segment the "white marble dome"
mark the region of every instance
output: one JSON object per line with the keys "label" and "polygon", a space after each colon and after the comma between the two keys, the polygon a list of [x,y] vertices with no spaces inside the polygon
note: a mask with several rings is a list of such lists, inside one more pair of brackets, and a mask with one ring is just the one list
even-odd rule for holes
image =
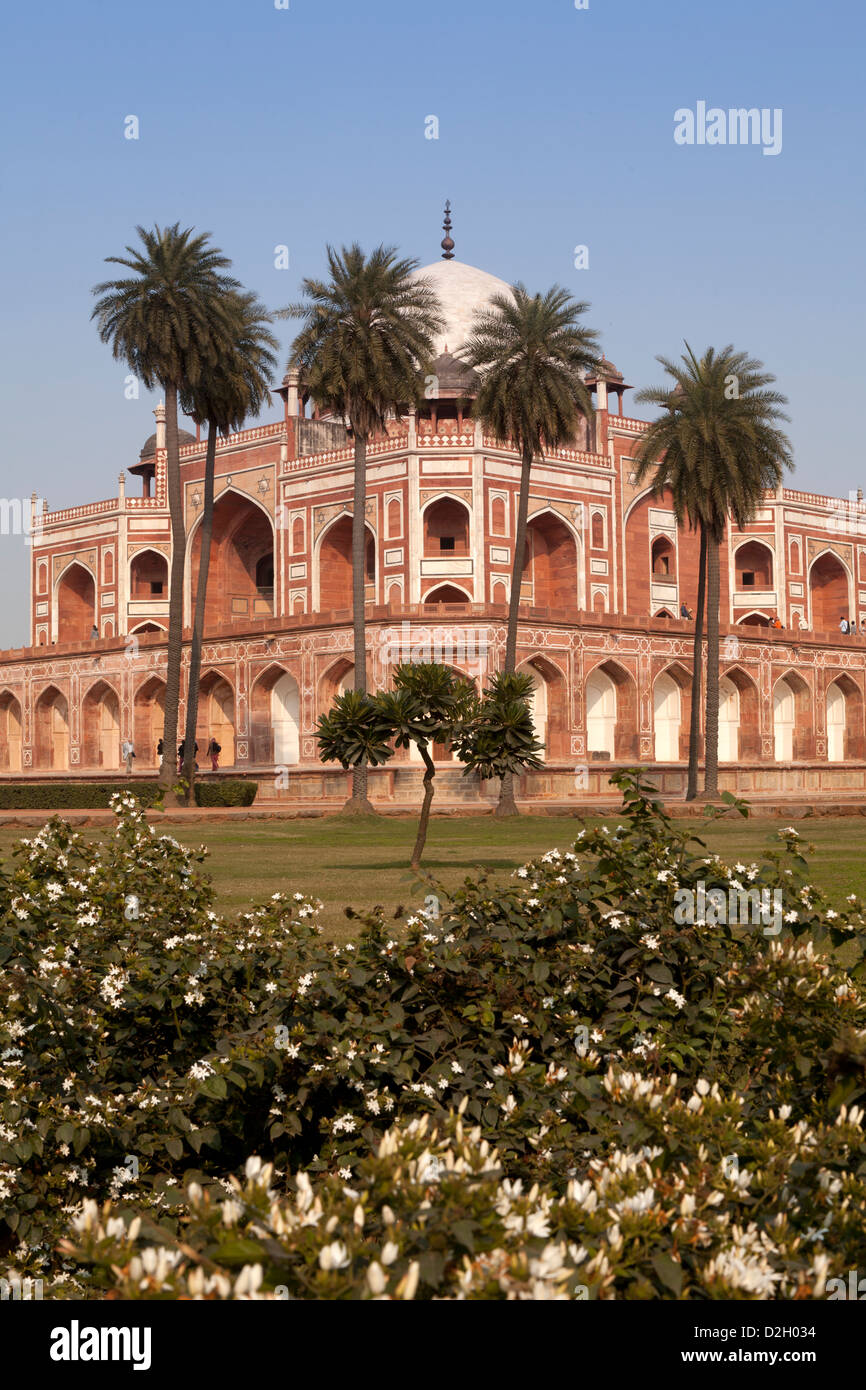
{"label": "white marble dome", "polygon": [[486,307],[493,295],[510,293],[510,286],[503,280],[483,270],[456,260],[448,261],[441,259],[412,272],[413,278],[426,278],[439,297],[445,327],[435,340],[435,355],[445,352],[455,353],[464,345],[471,331],[476,310]]}

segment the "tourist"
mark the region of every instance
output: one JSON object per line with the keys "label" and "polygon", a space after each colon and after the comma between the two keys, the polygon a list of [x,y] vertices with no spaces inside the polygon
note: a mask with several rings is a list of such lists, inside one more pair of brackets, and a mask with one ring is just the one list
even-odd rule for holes
{"label": "tourist", "polygon": [[93,641],[99,639],[99,634],[97,626],[94,624],[91,629],[90,638]]}
{"label": "tourist", "polygon": [[[182,772],[185,753],[185,740],[183,740],[178,747],[178,773]],[[194,758],[199,750],[199,746],[197,742],[194,745]],[[198,765],[196,760],[194,765],[196,772],[198,769]]]}
{"label": "tourist", "polygon": [[213,771],[217,771],[219,763],[219,755],[221,751],[221,745],[212,737],[209,743],[207,752],[211,760]]}
{"label": "tourist", "polygon": [[681,619],[692,620],[693,614],[684,601],[681,605],[680,613]]}
{"label": "tourist", "polygon": [[839,627],[841,632],[847,635],[849,632],[849,624],[847,618],[843,616],[840,621]]}
{"label": "tourist", "polygon": [[125,765],[127,775],[131,775],[133,769],[132,765],[136,755],[132,743],[128,738],[123,741],[121,750]]}
{"label": "tourist", "polygon": [[778,616],[779,615],[775,615],[771,621],[770,626],[774,629],[779,630],[783,630],[783,626]]}
{"label": "tourist", "polygon": [[164,738],[159,738],[156,750],[157,763],[162,764],[164,753]]}

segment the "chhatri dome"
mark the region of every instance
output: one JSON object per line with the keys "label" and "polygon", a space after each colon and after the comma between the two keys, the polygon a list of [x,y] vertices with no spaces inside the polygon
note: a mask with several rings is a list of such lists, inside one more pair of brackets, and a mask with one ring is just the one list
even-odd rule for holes
{"label": "chhatri dome", "polygon": [[494,295],[510,293],[510,286],[503,280],[483,270],[454,259],[451,235],[450,204],[446,204],[445,225],[446,237],[442,240],[443,252],[442,259],[411,272],[413,278],[425,278],[439,298],[444,326],[435,339],[435,354],[440,355],[445,353],[454,354],[463,347],[471,332],[476,311],[487,306]]}

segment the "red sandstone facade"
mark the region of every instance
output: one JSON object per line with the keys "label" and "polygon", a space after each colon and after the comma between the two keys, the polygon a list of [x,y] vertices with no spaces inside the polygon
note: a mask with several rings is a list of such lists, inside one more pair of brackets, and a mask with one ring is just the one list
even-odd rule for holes
{"label": "red sandstone facade", "polygon": [[[527,781],[530,794],[575,796],[604,790],[611,763],[652,763],[667,790],[680,789],[688,739],[692,624],[679,618],[681,604],[695,607],[698,539],[676,527],[669,498],[654,498],[633,483],[633,455],[644,424],[620,414],[625,382],[609,362],[593,384],[598,416],[572,448],[549,452],[533,469],[519,660],[534,677],[536,721],[546,745],[546,769]],[[352,444],[339,422],[307,418],[296,380],[285,378],[283,418],[220,440],[198,739],[218,738],[224,765],[254,772],[291,795],[341,794],[317,760],[315,724],[351,671],[351,568]],[[33,515],[31,647],[0,654],[0,777],[118,770],[122,738],[133,738],[139,771],[154,766],[162,723],[171,538],[166,496],[163,411],[157,408],[157,430],[129,472],[141,479],[142,495],[128,496],[124,474],[112,499]],[[784,488],[768,496],[748,530],[728,532],[722,569],[723,671],[720,746],[724,783],[745,790],[859,790],[866,782],[866,638],[840,633],[842,616],[866,623],[866,505]],[[503,284],[458,262],[441,262],[423,271],[437,282],[451,337],[442,336],[434,386],[425,409],[396,421],[368,448],[367,591],[371,685],[383,685],[397,660],[443,659],[480,682],[502,662],[520,464],[514,450],[484,435],[464,404],[473,383],[449,349],[459,348],[468,313]],[[197,578],[205,443],[188,436],[180,451],[186,518],[186,623]],[[374,790],[397,799],[413,794],[416,770],[401,753],[375,780]]]}

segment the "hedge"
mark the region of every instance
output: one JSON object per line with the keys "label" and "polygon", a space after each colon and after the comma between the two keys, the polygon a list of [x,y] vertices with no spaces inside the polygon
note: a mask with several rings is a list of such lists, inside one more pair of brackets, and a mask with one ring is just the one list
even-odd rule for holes
{"label": "hedge", "polygon": [[199,806],[206,807],[229,806],[250,806],[254,802],[258,789],[258,783],[254,781],[235,779],[228,779],[214,782],[196,782],[195,787],[196,802]]}
{"label": "hedge", "polygon": [[[0,785],[0,810],[50,810],[109,809],[111,795],[132,793],[144,808],[152,806],[160,792],[157,781],[136,781],[134,782],[93,782],[13,783]],[[225,779],[217,782],[197,782],[195,788],[196,804],[203,807],[226,806],[250,806],[255,799],[258,788],[257,782],[238,779]]]}

